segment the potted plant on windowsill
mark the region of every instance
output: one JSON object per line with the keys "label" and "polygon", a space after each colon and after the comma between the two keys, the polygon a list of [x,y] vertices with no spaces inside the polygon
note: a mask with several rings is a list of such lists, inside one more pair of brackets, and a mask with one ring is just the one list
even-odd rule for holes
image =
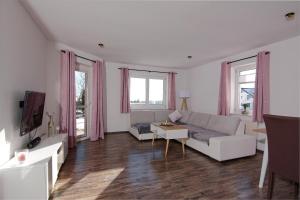
{"label": "potted plant on windowsill", "polygon": [[250,107],[250,103],[245,103],[243,104],[242,105],[244,109],[242,112],[242,114],[246,115],[250,113],[248,112],[247,108]]}

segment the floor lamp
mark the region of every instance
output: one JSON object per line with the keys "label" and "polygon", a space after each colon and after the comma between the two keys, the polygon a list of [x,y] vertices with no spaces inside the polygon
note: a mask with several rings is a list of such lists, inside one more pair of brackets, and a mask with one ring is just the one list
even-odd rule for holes
{"label": "floor lamp", "polygon": [[180,91],[179,96],[181,98],[182,98],[181,108],[182,112],[183,110],[187,111],[188,109],[187,103],[187,99],[190,98],[190,93],[187,91]]}

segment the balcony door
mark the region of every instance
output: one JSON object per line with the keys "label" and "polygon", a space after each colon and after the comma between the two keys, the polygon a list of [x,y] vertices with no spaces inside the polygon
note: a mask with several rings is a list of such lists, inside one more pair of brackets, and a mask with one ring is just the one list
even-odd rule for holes
{"label": "balcony door", "polygon": [[83,140],[89,138],[90,124],[90,104],[91,106],[90,97],[90,91],[91,79],[90,81],[91,73],[91,67],[83,65],[80,65],[76,68],[75,75],[76,98],[76,132],[77,140]]}

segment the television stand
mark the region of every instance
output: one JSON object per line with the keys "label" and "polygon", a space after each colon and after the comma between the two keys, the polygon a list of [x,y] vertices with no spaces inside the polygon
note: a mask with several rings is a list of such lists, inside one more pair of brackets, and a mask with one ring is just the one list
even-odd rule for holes
{"label": "television stand", "polygon": [[59,134],[54,136],[47,138],[42,139],[41,143],[34,149],[30,149],[27,160],[23,164],[19,164],[15,157],[14,157],[6,163],[0,167],[0,179],[3,184],[0,184],[0,199],[48,199],[50,195],[58,176],[59,171],[66,158],[68,151],[68,134]]}

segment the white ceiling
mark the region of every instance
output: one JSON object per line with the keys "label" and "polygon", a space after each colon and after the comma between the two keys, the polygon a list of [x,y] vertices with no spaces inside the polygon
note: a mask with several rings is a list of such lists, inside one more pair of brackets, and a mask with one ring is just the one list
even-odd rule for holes
{"label": "white ceiling", "polygon": [[[109,61],[156,66],[186,68],[203,64],[213,60],[225,57],[251,49],[295,36],[300,34],[300,2],[208,2],[201,2],[141,1],[137,2],[86,0],[24,0],[23,3],[47,35],[54,40],[95,55]],[[287,22],[283,15],[292,11],[296,13],[296,20]],[[101,41],[106,47],[101,49],[96,45]],[[191,60],[186,59],[188,55],[194,56]]]}

